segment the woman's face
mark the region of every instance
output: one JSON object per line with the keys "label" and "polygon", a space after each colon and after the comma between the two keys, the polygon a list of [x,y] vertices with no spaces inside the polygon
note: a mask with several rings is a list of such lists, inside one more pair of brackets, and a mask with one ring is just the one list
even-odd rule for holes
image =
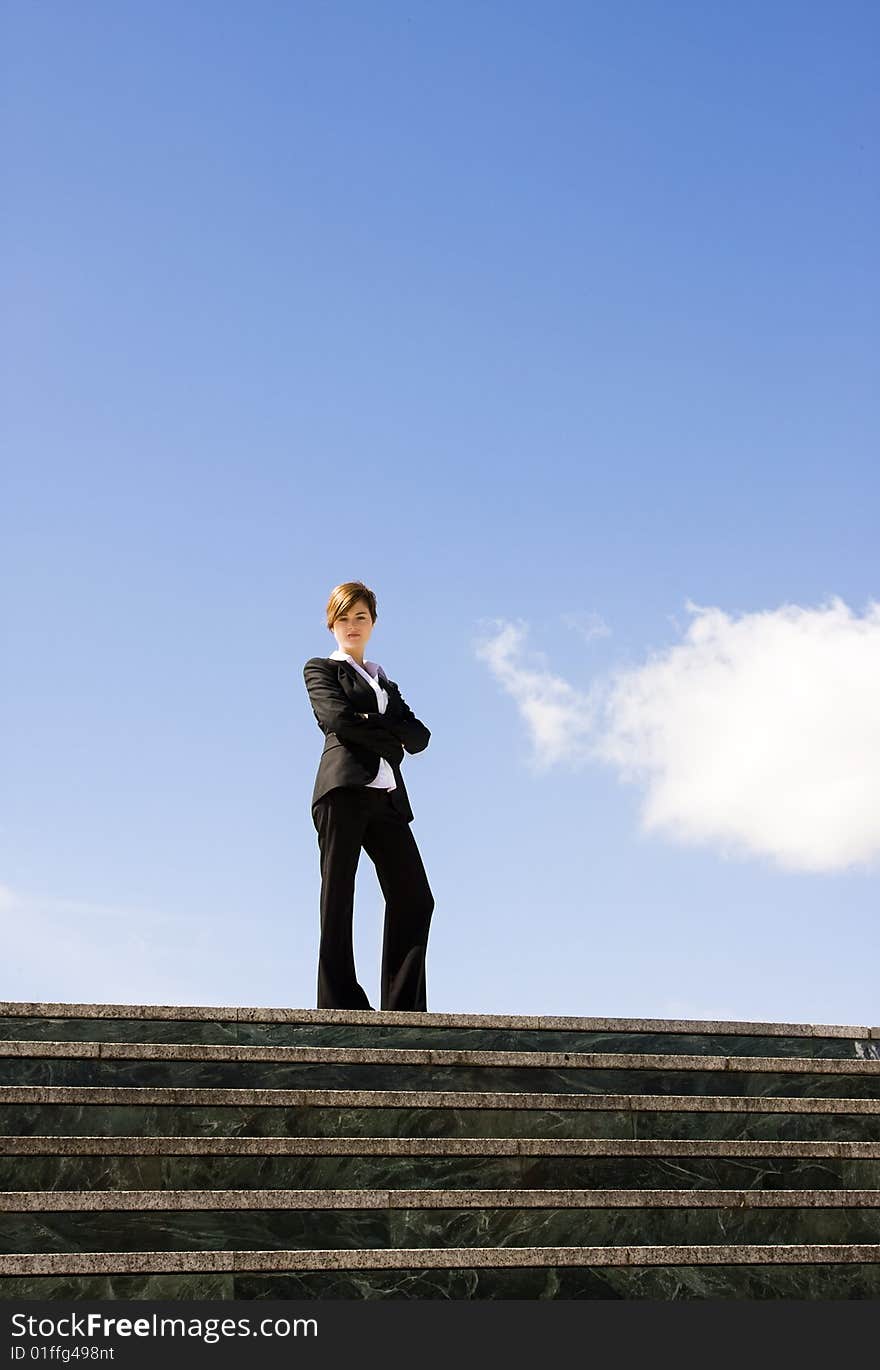
{"label": "woman's face", "polygon": [[373,626],[368,606],[364,600],[357,600],[347,612],[338,615],[332,626],[339,648],[358,658],[362,658],[367,641],[372,631]]}

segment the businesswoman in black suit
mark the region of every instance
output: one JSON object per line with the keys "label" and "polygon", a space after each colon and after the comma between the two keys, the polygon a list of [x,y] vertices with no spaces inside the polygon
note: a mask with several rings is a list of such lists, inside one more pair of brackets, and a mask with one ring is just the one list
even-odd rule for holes
{"label": "businesswoman in black suit", "polygon": [[414,819],[400,769],[404,749],[413,755],[426,749],[431,734],[408,707],[395,684],[378,664],[363,655],[377,617],[375,594],[360,581],[342,583],[331,592],[325,619],[339,646],[329,657],[313,657],[304,666],[304,678],[312,709],[325,738],[311,801],[312,818],[318,835],[321,876],[317,1007],[371,1009],[367,995],[357,980],[353,952],[352,931],[355,878],[361,847],[373,861],[386,902],[381,972],[381,1009],[426,1011],[425,955],[434,900],[410,824]]}

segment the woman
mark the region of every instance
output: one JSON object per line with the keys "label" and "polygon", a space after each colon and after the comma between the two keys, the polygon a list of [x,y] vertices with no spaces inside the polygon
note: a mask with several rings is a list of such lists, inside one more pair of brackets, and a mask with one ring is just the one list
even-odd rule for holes
{"label": "woman", "polygon": [[386,902],[381,973],[381,1009],[426,1011],[425,955],[434,901],[410,824],[414,818],[400,770],[404,749],[412,754],[425,750],[431,734],[406,705],[396,685],[376,662],[366,660],[365,649],[377,617],[375,594],[360,581],[339,584],[331,593],[325,619],[339,646],[327,657],[311,657],[303,671],[312,709],[325,739],[310,806],[318,836],[321,878],[317,1007],[371,1009],[368,998],[356,977],[352,938],[355,877],[361,846],[374,863]]}

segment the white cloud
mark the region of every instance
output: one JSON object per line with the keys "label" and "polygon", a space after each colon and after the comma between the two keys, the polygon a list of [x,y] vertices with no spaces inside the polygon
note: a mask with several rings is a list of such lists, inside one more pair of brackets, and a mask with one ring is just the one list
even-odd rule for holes
{"label": "white cloud", "polygon": [[838,596],[816,609],[792,605],[733,617],[717,608],[686,604],[692,619],[681,642],[650,655],[644,665],[618,670],[580,691],[542,666],[523,668],[519,661],[527,626],[498,623],[477,651],[515,702],[531,733],[537,766],[601,761],[615,766],[622,779],[643,785],[642,828],[688,844],[711,844],[726,855],[762,855],[788,871],[828,872],[874,863],[880,855],[880,603],[871,603],[860,618]]}
{"label": "white cloud", "polygon": [[527,626],[520,620],[514,623],[495,620],[489,624],[487,636],[475,646],[478,657],[484,661],[503,688],[514,700],[531,733],[534,744],[533,762],[539,770],[564,761],[582,761],[590,758],[593,726],[593,709],[589,699],[567,682],[549,671],[544,654],[532,652],[537,663],[531,668],[522,658],[521,649],[528,632]]}

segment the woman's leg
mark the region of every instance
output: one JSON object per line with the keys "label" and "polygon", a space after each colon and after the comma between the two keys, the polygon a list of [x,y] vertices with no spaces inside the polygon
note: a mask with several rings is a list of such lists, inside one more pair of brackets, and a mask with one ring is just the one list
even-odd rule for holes
{"label": "woman's leg", "polygon": [[434,900],[410,823],[394,808],[387,791],[367,790],[373,796],[362,843],[365,850],[374,863],[385,900],[385,916],[381,976],[381,1009],[423,1011],[427,1010],[425,957]]}
{"label": "woman's leg", "polygon": [[355,878],[368,811],[362,787],[342,786],[329,791],[311,810],[319,841],[321,878],[320,913],[320,944],[318,969],[317,1008],[370,1008],[368,996],[357,980],[353,951],[352,933]]}

